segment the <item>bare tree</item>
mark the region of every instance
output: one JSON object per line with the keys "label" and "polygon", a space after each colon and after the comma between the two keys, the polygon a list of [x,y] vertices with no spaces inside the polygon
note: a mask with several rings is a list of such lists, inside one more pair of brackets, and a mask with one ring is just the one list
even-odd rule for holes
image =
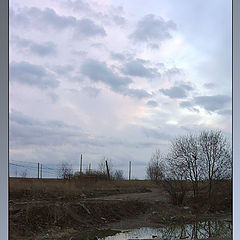
{"label": "bare tree", "polygon": [[205,177],[209,182],[209,188],[208,192],[209,194],[209,198],[211,197],[213,180],[217,180],[231,178],[232,170],[232,160],[231,149],[230,145],[227,140],[223,135],[223,133],[219,130],[213,130],[209,131],[202,131],[199,137],[199,141],[201,148],[201,152],[202,158],[204,163]]}
{"label": "bare tree", "polygon": [[124,178],[123,174],[123,170],[115,170],[113,176],[114,179],[117,180],[123,180]]}
{"label": "bare tree", "polygon": [[72,165],[66,162],[62,162],[58,170],[58,177],[65,179],[69,179],[73,176],[73,172]]}
{"label": "bare tree", "polygon": [[181,205],[183,202],[186,192],[186,181],[185,183],[186,175],[186,171],[184,162],[181,162],[176,159],[172,158],[171,154],[168,154],[167,158],[166,159],[166,167],[164,173],[164,180],[162,181],[164,189],[169,193],[172,203],[176,205]]}
{"label": "bare tree", "polygon": [[27,176],[27,169],[26,169],[22,171],[21,171],[20,175],[22,178],[26,178]]}
{"label": "bare tree", "polygon": [[147,167],[146,173],[148,178],[153,181],[158,182],[164,178],[164,172],[166,169],[166,167],[164,163],[164,157],[160,150],[156,150],[154,154],[153,154],[149,163]]}
{"label": "bare tree", "polygon": [[203,169],[202,164],[199,145],[198,140],[198,136],[190,134],[191,135],[182,136],[177,138],[172,142],[169,156],[169,163],[172,175],[176,178],[176,177],[181,180],[191,180],[194,196],[197,196],[199,192],[199,182],[202,178]]}

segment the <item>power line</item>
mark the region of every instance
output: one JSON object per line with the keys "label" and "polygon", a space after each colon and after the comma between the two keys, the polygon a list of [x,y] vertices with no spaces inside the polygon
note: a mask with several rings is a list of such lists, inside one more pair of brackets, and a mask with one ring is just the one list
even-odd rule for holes
{"label": "power line", "polygon": [[11,161],[16,162],[29,163],[33,164],[37,164],[37,162],[25,161],[17,160],[11,159]]}
{"label": "power line", "polygon": [[21,167],[32,169],[37,169],[37,167],[28,166],[20,165],[20,164],[8,163],[11,165]]}

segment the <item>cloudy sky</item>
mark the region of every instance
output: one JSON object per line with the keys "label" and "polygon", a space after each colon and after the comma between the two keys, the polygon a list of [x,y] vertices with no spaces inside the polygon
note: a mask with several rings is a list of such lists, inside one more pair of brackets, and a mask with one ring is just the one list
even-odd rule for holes
{"label": "cloudy sky", "polygon": [[203,129],[221,129],[227,136],[231,136],[231,36],[231,1],[223,0],[202,1],[174,0],[61,0],[22,1],[10,0],[10,7],[10,132],[10,160],[38,162],[45,164],[54,164],[64,161],[70,162],[74,167],[78,167],[80,153],[84,155],[84,166],[90,163],[94,169],[103,157],[111,158],[114,168],[124,170],[127,177],[128,160],[132,161],[133,177],[144,178],[146,166],[153,152],[157,149],[167,153],[171,139],[176,136]]}

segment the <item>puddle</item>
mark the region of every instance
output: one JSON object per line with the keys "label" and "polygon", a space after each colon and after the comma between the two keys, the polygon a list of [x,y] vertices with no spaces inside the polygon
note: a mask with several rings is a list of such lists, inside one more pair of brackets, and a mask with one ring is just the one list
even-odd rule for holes
{"label": "puddle", "polygon": [[[113,234],[115,238],[116,234],[122,232],[118,230],[113,230],[109,229],[107,230],[100,230],[92,231],[81,233],[81,235],[80,235],[75,239],[80,240],[95,240],[97,235],[98,239],[111,239],[111,237]],[[110,238],[106,238],[107,235]]]}
{"label": "puddle", "polygon": [[231,240],[232,236],[232,222],[225,220],[218,220],[214,221],[206,221],[198,222],[190,224],[178,225],[169,225],[164,227],[156,228],[152,228],[144,227],[142,228],[122,231],[118,233],[102,237],[99,235],[95,235],[101,240],[117,240],[138,239],[142,239],[146,238],[151,239],[157,238],[170,240],[179,239],[206,239],[210,237],[225,237]]}

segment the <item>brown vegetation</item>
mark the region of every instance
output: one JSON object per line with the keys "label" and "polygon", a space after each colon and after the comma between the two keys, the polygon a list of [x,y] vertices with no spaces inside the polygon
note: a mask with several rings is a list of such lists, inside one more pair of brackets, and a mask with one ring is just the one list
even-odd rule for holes
{"label": "brown vegetation", "polygon": [[139,215],[145,215],[149,224],[163,224],[177,222],[189,222],[203,218],[210,218],[218,214],[231,213],[232,201],[232,187],[230,181],[217,181],[213,182],[213,188],[212,201],[208,202],[208,184],[202,181],[199,186],[199,194],[198,198],[194,197],[191,184],[190,182],[186,182],[174,181],[171,183],[174,188],[173,192],[179,192],[179,187],[184,184],[185,196],[182,202],[174,203],[173,199],[164,186],[164,182],[155,183],[147,180],[100,181],[96,181],[92,178],[64,180],[60,179],[36,179],[10,178],[9,184],[10,200],[9,208],[10,224],[10,239],[44,239],[44,234],[47,233],[51,235],[48,239],[69,239],[62,233],[73,236],[75,234],[92,229],[96,229],[109,223],[117,222],[121,220],[135,218]]}
{"label": "brown vegetation", "polygon": [[74,178],[70,180],[58,179],[51,179],[9,178],[9,194],[10,200],[29,200],[33,199],[37,200],[42,199],[47,199],[47,200],[59,198],[64,199],[82,199],[90,197],[95,197],[108,195],[121,193],[142,192],[147,191],[147,188],[155,187],[155,184],[150,181],[131,180],[131,181],[126,180],[110,181],[102,180],[96,181],[96,177],[86,176],[84,177]]}

